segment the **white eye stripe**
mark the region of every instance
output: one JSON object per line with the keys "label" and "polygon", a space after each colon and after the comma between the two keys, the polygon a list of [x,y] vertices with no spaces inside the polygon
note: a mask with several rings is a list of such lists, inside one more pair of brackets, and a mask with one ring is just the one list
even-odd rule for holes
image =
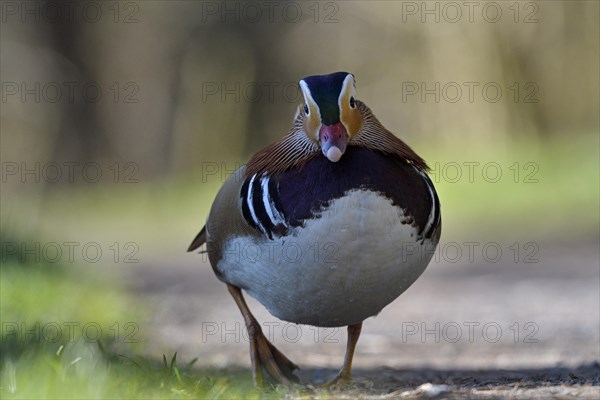
{"label": "white eye stripe", "polygon": [[312,120],[316,120],[318,124],[314,133],[316,136],[317,141],[318,139],[318,132],[320,127],[321,121],[321,117],[320,110],[317,103],[312,96],[310,89],[307,84],[304,80],[300,80],[299,85],[303,94],[305,100],[305,104],[307,104],[310,109],[311,105],[315,112],[310,112],[307,116]]}
{"label": "white eye stripe", "polygon": [[345,97],[348,96],[348,99],[355,97],[355,92],[354,79],[352,75],[348,74],[344,80],[340,94],[338,98],[338,104],[340,111],[343,110],[343,106],[342,102]]}
{"label": "white eye stripe", "polygon": [[309,99],[313,102],[314,102],[314,98],[313,100],[312,95],[307,83],[303,80],[299,80],[299,85],[304,95],[307,100]]}
{"label": "white eye stripe", "polygon": [[305,103],[309,105],[311,105],[318,111],[319,111],[318,106],[316,102],[312,96],[310,89],[307,84],[303,79],[299,83],[301,90],[302,91],[306,101]]}

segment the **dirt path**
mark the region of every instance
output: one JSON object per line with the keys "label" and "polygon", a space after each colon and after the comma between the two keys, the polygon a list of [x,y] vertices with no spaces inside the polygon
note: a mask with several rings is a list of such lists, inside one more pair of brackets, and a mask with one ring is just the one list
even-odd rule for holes
{"label": "dirt path", "polygon": [[[443,397],[472,398],[492,398],[499,396],[534,398],[550,396],[600,398],[600,268],[598,264],[598,248],[594,242],[577,245],[540,244],[534,263],[514,262],[512,255],[495,262],[476,257],[472,261],[465,256],[455,263],[450,255],[441,255],[409,290],[377,316],[365,322],[355,359],[356,392],[343,392],[352,397],[359,395],[406,398],[429,396],[437,393]],[[224,287],[213,275],[209,266],[199,265],[202,257],[184,254],[166,266],[137,266],[132,287],[153,312],[152,319],[140,330],[149,341],[153,352],[178,353],[183,358],[199,358],[198,364],[220,368],[249,367],[247,336],[236,308]],[[322,329],[285,323],[274,318],[251,298],[249,304],[274,343],[302,368],[302,381],[319,382],[341,365],[346,338],[345,329]]]}

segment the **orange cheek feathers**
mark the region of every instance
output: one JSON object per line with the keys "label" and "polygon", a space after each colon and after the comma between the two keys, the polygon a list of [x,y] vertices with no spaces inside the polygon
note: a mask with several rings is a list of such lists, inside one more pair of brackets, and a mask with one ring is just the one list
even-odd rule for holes
{"label": "orange cheek feathers", "polygon": [[345,126],[349,136],[351,140],[355,136],[362,127],[362,120],[358,109],[353,109],[346,105],[341,111],[340,117],[341,121]]}

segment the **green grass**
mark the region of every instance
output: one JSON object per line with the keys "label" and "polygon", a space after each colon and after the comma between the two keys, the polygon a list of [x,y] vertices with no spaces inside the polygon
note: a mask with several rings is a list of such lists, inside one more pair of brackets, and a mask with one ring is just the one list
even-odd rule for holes
{"label": "green grass", "polygon": [[55,351],[48,346],[41,346],[25,352],[17,360],[3,359],[1,386],[2,398],[39,399],[94,399],[117,398],[156,399],[204,398],[209,399],[225,398],[230,399],[261,398],[262,394],[253,388],[250,376],[220,371],[205,371],[195,370],[190,366],[178,367],[173,357],[162,365],[147,359],[136,359],[121,355],[106,354],[97,344],[73,343],[62,345]]}
{"label": "green grass", "polygon": [[[127,323],[136,324],[144,318],[144,311],[121,289],[102,275],[56,265],[20,264],[18,260],[8,259],[1,267],[1,287],[0,298],[2,330],[0,346],[0,399],[102,399],[106,398],[165,399],[195,398],[210,399],[243,399],[280,397],[278,391],[260,392],[254,388],[250,370],[217,370],[203,367],[201,360],[195,360],[185,365],[178,365],[176,355],[155,354],[148,358],[137,356],[144,341],[142,332],[124,328]],[[85,330],[84,325],[90,323],[101,329],[102,334],[98,337],[96,328]],[[78,322],[70,332],[65,323]],[[116,322],[122,330],[116,335]]]}

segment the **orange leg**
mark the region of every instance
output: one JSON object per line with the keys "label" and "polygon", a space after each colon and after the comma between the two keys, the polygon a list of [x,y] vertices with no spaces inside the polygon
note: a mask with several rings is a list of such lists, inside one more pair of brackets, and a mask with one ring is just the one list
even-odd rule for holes
{"label": "orange leg", "polygon": [[249,334],[250,344],[250,351],[254,381],[256,385],[260,387],[264,386],[263,375],[263,367],[267,372],[277,383],[291,385],[299,381],[292,371],[299,368],[269,342],[262,332],[261,328],[257,321],[250,311],[244,298],[240,288],[227,284],[228,291],[234,299],[243,316]]}
{"label": "orange leg", "polygon": [[349,384],[351,381],[351,375],[352,363],[354,354],[358,340],[359,339],[362,327],[362,322],[357,324],[348,326],[348,336],[346,352],[343,366],[337,375],[332,380],[325,384],[326,387],[332,386],[338,384]]}

